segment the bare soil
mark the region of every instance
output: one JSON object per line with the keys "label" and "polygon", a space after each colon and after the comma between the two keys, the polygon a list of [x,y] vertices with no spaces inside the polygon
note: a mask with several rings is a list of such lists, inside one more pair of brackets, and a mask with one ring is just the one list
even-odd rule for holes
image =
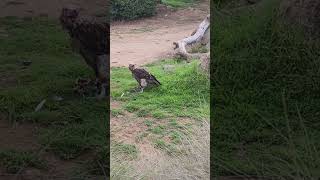
{"label": "bare soil", "polygon": [[153,17],[130,22],[115,22],[111,24],[111,67],[127,66],[130,63],[142,65],[148,63],[171,56],[173,51],[173,42],[189,36],[194,31],[209,12],[209,2],[204,2],[195,6],[195,7],[176,10],[171,10],[164,7],[160,7],[157,15]]}

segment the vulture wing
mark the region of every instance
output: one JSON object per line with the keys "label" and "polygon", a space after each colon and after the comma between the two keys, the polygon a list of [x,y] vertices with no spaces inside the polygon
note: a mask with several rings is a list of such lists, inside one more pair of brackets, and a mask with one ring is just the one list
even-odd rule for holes
{"label": "vulture wing", "polygon": [[154,75],[150,74],[151,76],[151,80],[152,80],[154,84],[158,85],[162,85],[161,84],[156,78]]}
{"label": "vulture wing", "polygon": [[109,44],[109,25],[106,23],[102,23],[94,21],[82,20],[77,20],[74,25],[71,31],[69,31],[70,33],[71,38],[78,40],[88,51],[95,53],[95,55],[98,55],[109,54],[110,45]]}
{"label": "vulture wing", "polygon": [[135,68],[133,72],[135,77],[139,79],[149,79],[150,77],[149,71],[148,73],[145,69],[138,68],[140,69],[137,68],[136,70]]}
{"label": "vulture wing", "polygon": [[138,82],[141,79],[146,79],[148,83],[152,84],[161,85],[161,83],[156,79],[154,75],[151,74],[144,69],[140,68],[138,70],[138,68],[134,70],[133,73],[135,77],[135,80],[136,78]]}

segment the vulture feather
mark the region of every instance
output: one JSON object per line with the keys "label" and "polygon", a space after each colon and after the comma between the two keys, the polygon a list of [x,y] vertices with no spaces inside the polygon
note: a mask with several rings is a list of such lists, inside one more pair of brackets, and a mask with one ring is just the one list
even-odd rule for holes
{"label": "vulture feather", "polygon": [[158,86],[162,84],[157,80],[155,76],[148,72],[144,69],[142,68],[138,68],[134,66],[136,65],[130,64],[129,65],[129,69],[132,73],[133,76],[139,84],[139,86],[141,90],[142,93],[143,91],[143,89],[147,87],[154,86]]}
{"label": "vulture feather", "polygon": [[92,68],[95,73],[97,82],[97,88],[99,89],[100,93],[98,97],[101,98],[108,94],[108,84],[109,56],[110,52],[109,35],[109,24],[106,22],[100,22],[93,18],[85,18],[79,16],[79,10],[76,8],[63,8],[60,18],[60,22],[62,26],[68,33],[70,37],[73,50],[77,51],[85,60],[88,66]]}

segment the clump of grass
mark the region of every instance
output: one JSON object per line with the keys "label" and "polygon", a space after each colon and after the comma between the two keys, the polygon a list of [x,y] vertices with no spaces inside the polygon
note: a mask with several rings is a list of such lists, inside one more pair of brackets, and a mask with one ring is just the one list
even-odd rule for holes
{"label": "clump of grass", "polygon": [[151,129],[151,132],[155,134],[164,134],[165,128],[163,125],[159,125]]}
{"label": "clump of grass", "polygon": [[[320,63],[319,44],[305,41],[303,36],[298,27],[292,27],[283,25],[277,11],[278,4],[268,1],[263,1],[255,9],[245,8],[241,11],[237,12],[237,16],[220,16],[215,20],[216,26],[214,30],[215,37],[212,42],[213,52],[212,75],[211,117],[213,124],[212,137],[214,137],[212,149],[212,165],[214,176],[243,175],[274,176],[278,178],[289,177],[289,178],[312,179],[319,176],[316,170],[320,160],[318,151],[319,145],[315,140],[319,138],[317,118],[319,119],[318,107],[320,103],[319,92],[319,84],[320,80],[319,73]],[[313,163],[309,160],[313,157]]]}
{"label": "clump of grass", "polygon": [[119,116],[120,115],[124,115],[124,111],[123,113],[122,109],[111,109],[111,115],[115,117]]}
{"label": "clump of grass", "polygon": [[145,110],[142,109],[138,111],[137,114],[138,117],[144,117],[148,116],[149,112]]}
{"label": "clump of grass", "polygon": [[171,7],[177,8],[181,7],[185,7],[193,5],[196,2],[193,0],[161,0],[161,4],[162,3]]}
{"label": "clump of grass", "polygon": [[149,120],[145,120],[147,121],[144,121],[144,124],[149,127],[151,127],[153,124],[153,122]]}
{"label": "clump of grass", "polygon": [[168,143],[165,141],[161,139],[159,139],[154,142],[154,147],[161,150],[161,151],[165,152],[169,155],[179,154],[180,153],[177,148],[174,144]]}
{"label": "clump of grass", "polygon": [[164,112],[160,111],[153,110],[155,111],[152,112],[152,116],[157,119],[163,119],[167,117],[167,116]]}
{"label": "clump of grass", "polygon": [[180,144],[181,142],[181,138],[182,138],[181,134],[177,131],[174,131],[170,133],[170,139],[171,139],[173,144]]}
{"label": "clump of grass", "polygon": [[16,173],[22,168],[23,168],[27,166],[36,168],[41,169],[46,168],[46,165],[44,161],[39,159],[39,157],[30,152],[22,152],[14,150],[10,150],[6,151],[2,150],[0,152],[0,163],[4,168],[5,166],[6,170],[10,173]]}
{"label": "clump of grass", "polygon": [[207,50],[206,46],[204,46],[200,44],[199,45],[193,46],[192,45],[191,50],[188,51],[191,53],[207,53],[208,52],[208,48]]}
{"label": "clump of grass", "polygon": [[112,157],[116,157],[120,158],[120,156],[122,160],[129,160],[136,159],[138,154],[138,150],[135,145],[113,142],[111,147],[113,152],[117,154],[117,156],[112,155],[114,156]]}

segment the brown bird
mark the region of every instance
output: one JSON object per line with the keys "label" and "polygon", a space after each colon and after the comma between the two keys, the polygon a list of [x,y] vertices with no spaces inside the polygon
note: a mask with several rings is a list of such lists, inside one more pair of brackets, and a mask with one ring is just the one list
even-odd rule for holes
{"label": "brown bird", "polygon": [[136,79],[139,84],[139,88],[141,89],[141,92],[143,92],[144,88],[152,86],[158,86],[162,84],[157,80],[155,76],[148,72],[144,69],[142,68],[138,68],[134,66],[136,65],[130,64],[129,65],[129,69],[132,73],[133,77]]}
{"label": "brown bird", "polygon": [[109,28],[109,24],[106,22],[100,22],[93,18],[89,19],[84,18],[79,16],[79,9],[72,7],[67,8],[63,8],[60,17],[60,22],[62,26],[68,33],[71,39],[71,43],[73,50],[79,53],[85,60],[88,66],[94,70],[96,78],[96,85],[99,93],[98,98],[102,98],[109,94],[109,88],[107,88],[109,80],[109,56],[110,52],[109,35],[110,33]]}

